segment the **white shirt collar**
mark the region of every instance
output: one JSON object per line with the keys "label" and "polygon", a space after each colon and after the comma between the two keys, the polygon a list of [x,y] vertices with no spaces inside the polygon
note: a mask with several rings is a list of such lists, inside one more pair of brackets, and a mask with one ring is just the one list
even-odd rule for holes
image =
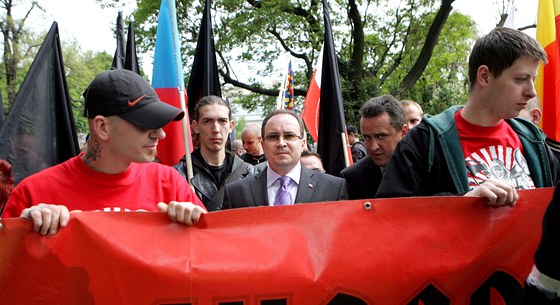
{"label": "white shirt collar", "polygon": [[[298,162],[295,167],[291,169],[286,176],[290,177],[298,186],[301,176],[301,164],[302,163]],[[272,170],[270,166],[268,166],[267,173],[267,188],[271,186],[281,176],[273,170]]]}

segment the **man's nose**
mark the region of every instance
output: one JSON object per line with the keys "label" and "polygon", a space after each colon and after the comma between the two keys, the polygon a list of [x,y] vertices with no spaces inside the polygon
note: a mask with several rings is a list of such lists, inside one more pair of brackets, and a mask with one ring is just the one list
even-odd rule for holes
{"label": "man's nose", "polygon": [[371,150],[374,151],[378,149],[379,147],[379,145],[377,141],[376,140],[372,140],[370,144],[369,145]]}
{"label": "man's nose", "polygon": [[164,139],[166,136],[166,134],[162,128],[157,128],[159,129],[154,129],[150,134],[151,137],[156,138],[160,140]]}

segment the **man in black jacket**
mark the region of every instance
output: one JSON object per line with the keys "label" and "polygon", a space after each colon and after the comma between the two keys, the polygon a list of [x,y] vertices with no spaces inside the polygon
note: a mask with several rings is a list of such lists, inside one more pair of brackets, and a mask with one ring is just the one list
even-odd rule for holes
{"label": "man in black jacket", "polygon": [[557,184],[553,197],[545,213],[542,225],[542,237],[534,257],[535,263],[527,280],[524,293],[523,304],[527,305],[540,304],[538,305],[560,304],[560,207],[560,184]]}
{"label": "man in black jacket", "polygon": [[[194,188],[197,195],[209,211],[221,210],[223,202],[223,186],[228,183],[250,175],[255,174],[255,168],[242,160],[233,153],[226,151],[225,146],[228,138],[234,126],[234,122],[231,117],[231,110],[227,102],[217,96],[206,96],[199,101],[196,106],[192,126],[199,139],[200,147],[192,153],[192,164],[193,176],[190,183]],[[175,167],[183,176],[187,177],[186,159],[184,156]]]}
{"label": "man in black jacket", "polygon": [[408,131],[407,119],[403,107],[396,98],[390,95],[382,95],[384,96],[375,97],[366,102],[360,109],[360,126],[367,150],[368,157],[362,159],[351,166],[341,171],[341,176],[346,179],[350,199],[367,199],[374,198],[381,180],[383,176],[382,172],[389,162],[395,148],[400,140],[405,136]]}

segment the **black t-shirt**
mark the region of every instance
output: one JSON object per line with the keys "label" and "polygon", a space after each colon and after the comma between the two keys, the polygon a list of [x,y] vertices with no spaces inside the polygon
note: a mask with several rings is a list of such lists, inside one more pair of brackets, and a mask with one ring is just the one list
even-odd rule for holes
{"label": "black t-shirt", "polygon": [[239,157],[244,161],[250,164],[255,165],[266,161],[266,158],[264,154],[258,156],[254,156],[247,153],[244,154]]}
{"label": "black t-shirt", "polygon": [[193,151],[193,156],[197,158],[211,174],[213,182],[219,190],[231,172],[231,168],[233,164],[232,158],[227,158],[227,154],[223,164],[219,166],[213,166],[206,163],[199,150]]}

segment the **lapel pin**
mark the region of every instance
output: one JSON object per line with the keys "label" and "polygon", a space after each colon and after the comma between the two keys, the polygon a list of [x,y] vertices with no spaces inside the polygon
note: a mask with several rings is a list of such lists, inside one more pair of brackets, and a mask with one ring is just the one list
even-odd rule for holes
{"label": "lapel pin", "polygon": [[309,188],[313,188],[315,186],[311,183],[309,183],[308,186]]}

